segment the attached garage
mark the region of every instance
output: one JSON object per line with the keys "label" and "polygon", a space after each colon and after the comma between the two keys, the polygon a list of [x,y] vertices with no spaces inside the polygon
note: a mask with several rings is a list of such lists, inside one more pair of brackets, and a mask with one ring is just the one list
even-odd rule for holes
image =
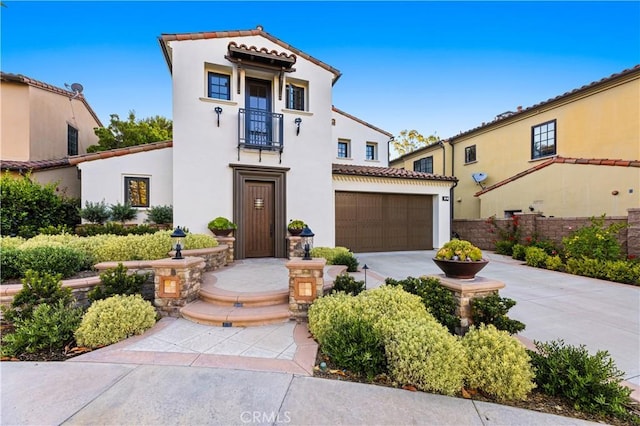
{"label": "attached garage", "polygon": [[394,168],[333,164],[333,185],[335,201],[335,246],[347,247],[356,253],[390,251],[430,250],[441,246],[450,239],[450,206],[449,197],[451,188],[457,181],[455,177],[442,176]]}
{"label": "attached garage", "polygon": [[335,192],[336,218],[336,246],[344,246],[355,252],[367,252],[417,250],[428,250],[433,249],[433,195],[393,194],[346,192]]}

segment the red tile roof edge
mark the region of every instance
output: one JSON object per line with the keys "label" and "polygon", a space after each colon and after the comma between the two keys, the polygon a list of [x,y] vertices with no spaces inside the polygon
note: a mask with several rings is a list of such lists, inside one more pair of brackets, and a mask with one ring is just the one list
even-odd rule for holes
{"label": "red tile roof edge", "polygon": [[85,162],[132,154],[160,149],[168,148],[173,146],[173,141],[164,141],[160,142],[157,142],[133,146],[129,147],[119,148],[103,151],[92,153],[83,154],[75,156],[69,157],[69,164],[74,165]]}
{"label": "red tile roof edge", "polygon": [[0,169],[3,170],[15,171],[20,172],[34,170],[43,170],[61,168],[67,167],[71,165],[69,162],[68,158],[61,158],[63,159],[43,160],[22,161],[8,160],[0,160]]}
{"label": "red tile roof edge", "polygon": [[390,133],[361,119],[343,111],[339,109],[332,105],[332,109],[333,111],[353,120],[368,127],[385,135],[389,137],[393,137],[393,134]]}
{"label": "red tile roof edge", "polygon": [[38,88],[60,95],[64,96],[70,99],[77,99],[83,103],[89,112],[98,124],[98,127],[104,127],[102,123],[95,112],[88,103],[83,94],[78,94],[29,77],[19,74],[6,73],[0,71],[0,80],[25,84],[34,87]]}
{"label": "red tile roof edge", "polygon": [[510,114],[502,118],[498,118],[492,121],[460,133],[458,135],[448,138],[448,142],[452,143],[459,138],[490,126],[496,123],[511,119],[546,105],[574,94],[582,92],[607,83],[616,79],[619,78],[636,73],[640,73],[640,63],[632,67],[610,75],[599,80],[589,83],[557,96],[538,103]]}
{"label": "red tile roof edge", "polygon": [[626,167],[636,167],[640,168],[640,160],[603,159],[597,159],[575,158],[558,156],[558,157],[551,158],[519,173],[485,188],[482,190],[474,194],[475,198],[499,187],[503,186],[529,174],[533,173],[541,169],[553,164],[591,165]]}
{"label": "red tile roof edge", "polygon": [[438,175],[428,173],[418,172],[396,168],[353,165],[337,164],[333,163],[332,166],[332,174],[376,177],[423,180],[448,181],[455,182],[459,180],[455,177]]}
{"label": "red tile roof edge", "polygon": [[168,64],[171,69],[170,60],[166,52],[166,43],[172,41],[197,40],[206,39],[223,38],[253,36],[258,35],[266,38],[274,43],[279,45],[293,52],[297,55],[327,70],[335,75],[333,81],[334,85],[341,75],[341,72],[335,68],[288,44],[263,30],[259,25],[256,29],[246,30],[223,31],[203,32],[168,34],[161,34],[158,38],[161,43]]}

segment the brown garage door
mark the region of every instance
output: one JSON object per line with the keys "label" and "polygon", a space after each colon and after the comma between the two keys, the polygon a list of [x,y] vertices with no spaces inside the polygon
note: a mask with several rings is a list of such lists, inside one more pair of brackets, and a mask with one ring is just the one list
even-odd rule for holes
{"label": "brown garage door", "polygon": [[428,250],[433,249],[432,236],[433,219],[432,214],[432,196],[416,195],[344,192],[336,192],[336,246],[344,246],[355,252],[397,251],[408,250]]}

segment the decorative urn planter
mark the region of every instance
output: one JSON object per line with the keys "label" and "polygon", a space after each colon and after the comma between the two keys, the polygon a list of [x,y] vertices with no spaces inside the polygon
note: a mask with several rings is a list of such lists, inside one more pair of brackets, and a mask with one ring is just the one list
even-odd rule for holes
{"label": "decorative urn planter", "polygon": [[228,236],[232,233],[234,229],[211,229],[212,232],[217,236]]}
{"label": "decorative urn planter", "polygon": [[481,250],[469,242],[464,240],[455,239],[446,243],[438,251],[433,259],[434,263],[443,271],[446,277],[458,279],[473,279],[477,273],[485,267],[490,261],[482,258],[482,254]]}
{"label": "decorative urn planter", "polygon": [[224,217],[218,217],[213,220],[209,222],[207,226],[210,231],[214,233],[214,235],[219,236],[227,236],[231,234],[236,228],[237,230],[237,225],[236,225],[228,219]]}
{"label": "decorative urn planter", "polygon": [[297,236],[301,234],[305,226],[305,225],[304,221],[297,219],[290,221],[287,227],[288,232],[293,236]]}

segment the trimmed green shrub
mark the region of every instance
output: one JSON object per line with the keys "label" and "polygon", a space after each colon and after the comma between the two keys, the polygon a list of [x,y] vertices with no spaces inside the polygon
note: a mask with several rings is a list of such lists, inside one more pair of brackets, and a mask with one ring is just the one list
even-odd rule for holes
{"label": "trimmed green shrub", "polygon": [[152,305],[139,295],[117,295],[106,299],[93,302],[83,317],[80,325],[74,334],[78,345],[94,348],[116,343],[131,336],[141,334],[156,323],[156,312]]}
{"label": "trimmed green shrub", "polygon": [[9,308],[2,307],[3,314],[8,321],[13,322],[30,318],[34,309],[39,305],[44,304],[55,305],[60,301],[66,306],[71,304],[73,300],[72,292],[70,288],[66,287],[62,288],[61,274],[52,275],[46,272],[41,274],[37,272],[29,270],[22,281],[23,287],[14,297],[12,302]]}
{"label": "trimmed green shrub", "polygon": [[611,281],[629,284],[640,285],[640,263],[621,260],[615,261],[606,261],[606,278]]}
{"label": "trimmed green shrub", "polygon": [[97,224],[102,224],[108,220],[111,215],[109,209],[104,200],[100,202],[95,202],[85,201],[85,207],[80,210],[80,214],[81,218],[86,220],[89,222]]}
{"label": "trimmed green shrub", "polygon": [[428,277],[424,276],[419,278],[409,277],[403,280],[398,281],[388,277],[385,281],[386,284],[399,286],[407,292],[419,296],[426,309],[432,314],[439,323],[447,327],[451,334],[455,333],[455,329],[460,326],[460,321],[456,313],[457,307],[457,303],[451,291],[447,289],[439,284],[440,280],[434,277]]}
{"label": "trimmed green shrub", "polygon": [[313,247],[310,251],[311,257],[321,258],[325,258],[327,260],[327,264],[332,265],[334,257],[340,253],[350,253],[349,249],[344,247]]}
{"label": "trimmed green shrub", "polygon": [[558,255],[553,255],[555,256],[551,256],[547,257],[545,265],[547,269],[557,271],[564,271],[565,267],[563,262],[560,256]]}
{"label": "trimmed green shrub", "polygon": [[21,264],[20,257],[21,251],[15,248],[2,248],[0,252],[0,273],[1,281],[4,281],[8,279],[20,277],[21,275]]}
{"label": "trimmed green shrub", "polygon": [[118,202],[118,203],[110,205],[110,216],[111,220],[117,221],[123,223],[133,220],[137,217],[138,211],[128,203],[122,204]]}
{"label": "trimmed green shrub", "polygon": [[107,234],[114,235],[129,235],[131,234],[136,235],[153,234],[159,230],[155,228],[144,224],[132,226],[124,226],[123,224],[115,222],[108,222],[104,224],[85,224],[76,228],[75,234],[83,237]]}
{"label": "trimmed green shrub", "polygon": [[510,319],[507,314],[512,307],[516,305],[516,300],[501,297],[497,292],[482,298],[476,298],[471,300],[471,310],[473,323],[478,325],[482,324],[495,326],[498,330],[502,330],[506,331],[510,334],[515,334],[525,329],[525,324],[517,320]]}
{"label": "trimmed green shrub", "polygon": [[58,225],[49,225],[38,229],[39,234],[49,235],[53,235],[66,234],[73,233],[74,229],[64,224],[60,224]]}
{"label": "trimmed green shrub", "polygon": [[143,284],[146,282],[151,274],[127,274],[127,268],[120,262],[117,267],[108,269],[100,275],[102,285],[94,287],[88,294],[88,298],[90,302],[98,300],[105,299],[114,295],[124,295],[141,294]]}
{"label": "trimmed green shrub", "polygon": [[354,277],[346,273],[344,273],[337,276],[333,286],[330,293],[343,292],[355,296],[365,290],[365,282],[361,280],[362,281],[356,281]]}
{"label": "trimmed green shrub", "polygon": [[59,300],[53,305],[45,303],[38,305],[33,311],[31,316],[17,319],[14,324],[15,331],[3,337],[2,355],[7,356],[16,356],[23,353],[33,353],[45,350],[58,350],[63,348],[73,340],[74,333],[80,324],[82,313],[82,308],[75,308],[65,304],[63,300]]}
{"label": "trimmed green shrub", "polygon": [[619,260],[621,257],[621,251],[620,244],[617,239],[618,233],[628,225],[624,224],[611,224],[605,228],[605,216],[604,214],[599,218],[591,217],[591,226],[586,226],[578,229],[569,236],[562,239],[566,258],[588,258],[602,260]]}
{"label": "trimmed green shrub", "polygon": [[606,279],[607,272],[606,267],[606,263],[597,259],[583,257],[581,258],[568,258],[566,264],[566,271],[572,274],[601,279]]}
{"label": "trimmed green shrub", "polygon": [[357,259],[350,251],[346,253],[339,253],[334,256],[332,260],[332,264],[337,265],[343,265],[347,266],[347,272],[357,272],[359,263]]}
{"label": "trimmed green shrub", "polygon": [[527,265],[534,267],[543,268],[546,266],[546,262],[549,255],[542,248],[534,247],[527,247],[525,251],[525,260]]}
{"label": "trimmed green shrub", "polygon": [[173,223],[173,210],[172,205],[164,205],[160,206],[151,206],[147,212],[147,221],[160,225],[171,224]]}
{"label": "trimmed green shrub", "polygon": [[20,250],[19,258],[20,262],[20,276],[23,276],[27,270],[32,270],[43,273],[47,272],[55,274],[61,274],[62,278],[67,278],[89,267],[89,260],[87,255],[81,251],[70,247],[62,246],[37,246]]}
{"label": "trimmed green shrub", "polygon": [[536,382],[539,388],[546,394],[565,397],[571,401],[576,409],[587,412],[601,414],[608,414],[623,418],[628,416],[626,407],[630,405],[631,401],[630,396],[632,390],[620,384],[625,374],[618,369],[607,351],[599,351],[594,355],[590,355],[584,345],[577,346],[565,345],[563,339],[549,342],[534,342],[537,352],[529,351],[533,365],[536,370]]}
{"label": "trimmed green shrub", "polygon": [[462,340],[462,344],[465,349],[467,358],[466,371],[466,382],[472,388],[480,389],[496,397],[499,401],[508,400],[524,400],[535,386],[533,382],[534,374],[526,349],[515,339],[506,332],[498,330],[493,325],[483,325],[479,327],[472,326]]}
{"label": "trimmed green shrub", "polygon": [[459,392],[463,385],[466,357],[459,338],[450,334],[445,327],[438,323],[424,318],[410,319],[405,318],[396,321],[386,340],[385,350],[391,375],[394,380],[400,383],[413,385],[420,390],[436,392],[448,395],[453,395]]}
{"label": "trimmed green shrub", "polygon": [[512,258],[518,260],[525,260],[526,247],[520,244],[516,244],[512,246]]}
{"label": "trimmed green shrub", "polygon": [[514,255],[513,254],[513,248],[515,244],[513,241],[503,240],[499,240],[495,242],[495,252],[498,254],[510,256]]}
{"label": "trimmed green shrub", "polygon": [[2,235],[18,235],[28,238],[37,234],[38,229],[52,226],[65,225],[72,228],[79,222],[79,200],[60,195],[56,183],[52,183],[43,185],[32,180],[30,174],[19,177],[11,176],[8,171],[0,175],[0,198],[2,202],[0,206],[0,231]]}

